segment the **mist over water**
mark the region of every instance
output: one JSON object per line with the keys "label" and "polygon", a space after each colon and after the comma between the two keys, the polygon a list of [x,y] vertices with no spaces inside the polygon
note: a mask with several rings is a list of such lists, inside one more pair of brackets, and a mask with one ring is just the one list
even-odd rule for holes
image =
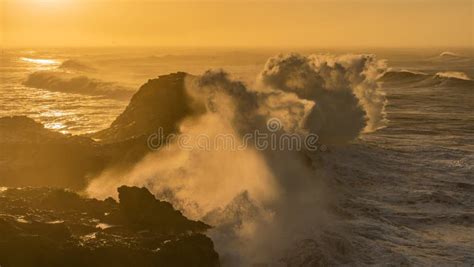
{"label": "mist over water", "polygon": [[[8,104],[8,97],[17,97],[22,93],[25,102],[40,110],[46,105],[71,114],[58,113],[51,117],[34,110],[38,120],[47,123],[60,123],[57,129],[76,134],[105,129],[128,102],[116,99],[110,84],[125,88],[161,73],[182,69],[196,75],[187,79],[186,92],[198,109],[178,123],[180,135],[206,135],[213,141],[218,134],[230,134],[240,141],[242,136],[255,130],[273,134],[266,125],[269,119],[277,118],[281,124],[275,135],[293,133],[303,137],[311,133],[319,135],[320,143],[328,146],[330,151],[285,151],[259,150],[252,146],[237,151],[193,149],[184,151],[177,142],[157,151],[152,151],[128,170],[110,168],[91,180],[86,192],[91,196],[101,198],[115,196],[117,187],[123,184],[145,186],[159,198],[169,201],[187,216],[204,221],[214,226],[210,233],[224,265],[245,266],[257,263],[301,263],[301,258],[328,263],[344,263],[350,258],[357,258],[362,263],[406,263],[425,264],[429,249],[446,250],[446,258],[472,260],[459,243],[473,241],[467,237],[461,242],[435,237],[444,233],[467,234],[472,223],[463,217],[470,212],[473,200],[468,191],[455,191],[455,186],[472,184],[472,138],[469,127],[474,121],[472,114],[472,59],[449,52],[422,61],[393,56],[386,62],[373,55],[315,55],[285,54],[268,57],[251,55],[228,62],[238,62],[220,70],[206,71],[223,62],[203,56],[187,60],[185,56],[141,56],[128,59],[99,55],[89,58],[90,63],[47,64],[11,60],[12,67],[2,69],[7,82],[2,87],[4,103]],[[32,114],[10,104],[4,106],[3,115]],[[18,83],[44,74],[49,75],[30,87]],[[87,91],[78,91],[74,78],[86,77]],[[462,200],[466,202],[461,208],[448,212],[450,205]],[[38,100],[50,93],[60,100]],[[127,69],[131,74],[114,79],[113,73],[126,73]],[[49,76],[50,71],[62,73],[60,78]],[[428,226],[433,236],[422,234]],[[406,249],[414,246],[422,247],[415,252]],[[428,242],[438,242],[436,248],[430,247]],[[70,100],[66,107],[57,102]],[[295,246],[299,248],[297,254],[291,252]],[[106,81],[107,86],[96,91]],[[61,58],[68,58],[72,55],[63,54]],[[113,71],[105,70],[108,63]],[[83,103],[75,107],[69,103]],[[74,92],[67,92],[70,85]],[[102,95],[101,90],[110,90]],[[70,124],[77,119],[77,125]]]}

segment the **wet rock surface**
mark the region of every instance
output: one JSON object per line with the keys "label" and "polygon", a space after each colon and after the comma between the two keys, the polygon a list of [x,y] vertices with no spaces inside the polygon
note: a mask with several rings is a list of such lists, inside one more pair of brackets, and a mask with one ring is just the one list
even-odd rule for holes
{"label": "wet rock surface", "polygon": [[2,189],[0,193],[0,266],[219,266],[219,258],[210,239],[202,233],[211,227],[202,222],[189,220],[167,202],[156,200],[150,192],[144,188],[121,186],[119,190],[119,203],[110,198],[103,201],[84,198],[72,192],[61,189],[39,188]]}

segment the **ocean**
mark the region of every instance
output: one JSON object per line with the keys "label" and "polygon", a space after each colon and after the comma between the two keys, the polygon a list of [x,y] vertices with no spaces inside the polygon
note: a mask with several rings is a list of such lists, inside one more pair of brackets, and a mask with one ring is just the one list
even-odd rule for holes
{"label": "ocean", "polygon": [[[299,236],[291,240],[291,249],[285,248],[278,262],[293,265],[336,263],[412,265],[474,265],[474,112],[474,51],[466,49],[451,50],[431,49],[299,49],[300,54],[373,54],[385,63],[384,72],[377,80],[386,99],[385,110],[386,125],[362,133],[346,144],[329,145],[326,151],[310,156],[317,176],[324,175],[329,181],[333,201],[330,223],[318,221],[317,229],[311,230],[307,237]],[[199,76],[209,69],[221,69],[229,73],[231,78],[242,81],[249,89],[257,85],[256,78],[263,69],[268,58],[281,52],[288,53],[292,50],[267,49],[109,48],[3,49],[0,56],[0,117],[13,116],[28,116],[52,130],[67,135],[87,135],[107,128],[126,107],[130,99],[142,84],[161,75],[182,71]],[[233,262],[235,255],[224,256],[228,252],[220,233],[212,236],[222,259]],[[268,260],[252,254],[257,262]]]}

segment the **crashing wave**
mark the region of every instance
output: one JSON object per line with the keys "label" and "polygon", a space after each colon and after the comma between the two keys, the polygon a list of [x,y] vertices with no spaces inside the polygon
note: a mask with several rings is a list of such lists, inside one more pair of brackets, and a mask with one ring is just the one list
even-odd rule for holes
{"label": "crashing wave", "polygon": [[[385,66],[372,55],[327,56],[288,54],[270,58],[259,76],[255,88],[249,88],[242,82],[230,79],[228,74],[220,70],[208,71],[200,76],[193,76],[183,73],[170,74],[148,82],[133,97],[129,106],[105,135],[113,139],[136,138],[140,132],[158,128],[162,122],[179,136],[187,136],[188,145],[194,148],[198,147],[196,136],[206,136],[210,141],[221,135],[235,136],[238,143],[246,133],[258,130],[262,133],[280,135],[292,133],[302,137],[311,133],[319,135],[321,143],[338,144],[349,142],[365,131],[375,130],[386,123],[384,110],[386,99],[376,79],[384,72]],[[265,262],[276,263],[293,241],[306,237],[308,232],[323,225],[327,217],[328,191],[323,178],[315,172],[308,158],[308,151],[269,150],[259,150],[250,142],[243,150],[197,149],[183,149],[178,141],[170,140],[166,147],[150,153],[130,169],[110,168],[91,181],[86,191],[92,196],[100,198],[116,194],[110,190],[114,184],[122,184],[146,186],[156,194],[168,196],[170,201],[183,209],[185,214],[191,218],[207,218],[217,227],[213,237],[219,245],[218,249],[224,260],[237,258],[245,261],[243,265]],[[277,119],[281,124],[276,130],[266,127],[268,119]],[[167,116],[168,112],[177,116]],[[225,262],[230,265],[239,263]]]}
{"label": "crashing wave", "polygon": [[[281,55],[269,59],[259,77],[259,83],[265,88],[277,93],[294,94],[300,99],[300,104],[304,100],[314,104],[309,113],[305,114],[304,128],[312,132],[317,132],[320,137],[328,142],[346,142],[358,136],[361,131],[370,132],[385,126],[386,122],[384,109],[386,102],[385,96],[379,87],[377,80],[384,72],[386,67],[383,61],[378,61],[374,55],[348,55],[338,56],[320,55],[302,56],[295,54]],[[340,129],[344,129],[343,134]]]}

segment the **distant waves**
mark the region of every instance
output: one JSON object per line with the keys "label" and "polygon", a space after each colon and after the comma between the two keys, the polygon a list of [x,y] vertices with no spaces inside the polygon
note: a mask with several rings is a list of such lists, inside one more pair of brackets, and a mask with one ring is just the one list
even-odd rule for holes
{"label": "distant waves", "polygon": [[427,86],[431,87],[442,86],[452,87],[469,88],[473,88],[474,84],[474,81],[469,78],[464,72],[452,71],[439,72],[435,74],[426,74],[426,73],[403,70],[397,71],[393,70],[385,73],[379,80],[383,82],[390,83],[397,83],[411,86],[412,87],[423,87]]}
{"label": "distant waves", "polygon": [[113,82],[108,82],[82,75],[75,75],[70,73],[58,71],[40,71],[29,74],[23,85],[30,87],[45,89],[51,91],[63,92],[96,96],[102,96],[117,99],[128,99],[134,92],[132,89],[125,87]]}

